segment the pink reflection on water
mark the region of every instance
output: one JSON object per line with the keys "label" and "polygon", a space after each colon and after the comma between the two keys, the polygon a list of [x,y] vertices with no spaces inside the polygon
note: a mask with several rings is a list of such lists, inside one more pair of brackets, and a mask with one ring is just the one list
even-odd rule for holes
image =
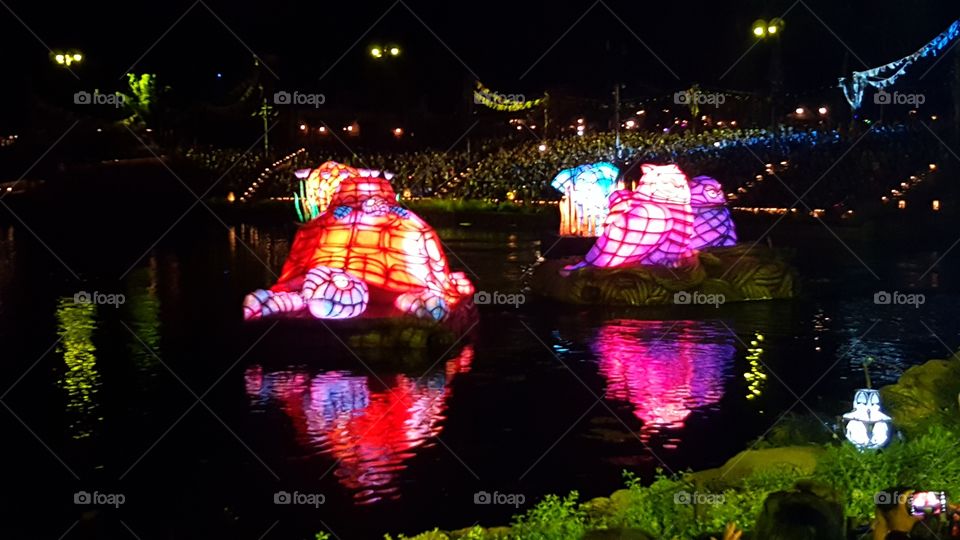
{"label": "pink reflection on water", "polygon": [[680,430],[694,410],[717,404],[724,394],[724,375],[732,363],[736,349],[732,342],[733,338],[722,325],[701,321],[667,321],[613,320],[602,326],[593,342],[593,349],[599,360],[600,373],[607,379],[606,398],[631,402],[635,414],[643,423],[640,433],[641,439],[648,440],[652,434],[661,434],[668,430]]}
{"label": "pink reflection on water", "polygon": [[418,377],[399,374],[383,377],[385,389],[376,378],[344,371],[322,372],[312,376],[306,371],[283,371],[264,373],[261,366],[252,366],[246,370],[245,383],[248,395],[257,406],[276,405],[288,415],[302,444],[318,452],[332,456],[337,462],[333,473],[344,486],[354,492],[354,499],[361,504],[373,503],[382,499],[399,497],[398,478],[415,451],[441,432],[446,400],[451,392],[447,386],[454,375],[468,371],[473,357],[473,348],[469,344],[455,357],[446,362],[444,369]]}

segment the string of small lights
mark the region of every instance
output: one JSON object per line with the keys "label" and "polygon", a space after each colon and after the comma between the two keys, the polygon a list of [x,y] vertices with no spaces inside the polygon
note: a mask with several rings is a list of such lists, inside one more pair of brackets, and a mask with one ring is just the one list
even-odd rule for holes
{"label": "string of small lights", "polygon": [[[891,198],[896,201],[898,209],[905,209],[907,204],[905,197],[907,192],[925,181],[929,175],[937,171],[938,167],[936,163],[930,163],[926,168],[913,175],[910,175],[906,181],[900,183],[898,188],[894,188],[890,190],[890,196],[883,195],[880,201],[884,204],[890,203]],[[932,211],[940,211],[940,201],[936,199],[932,201]]]}
{"label": "string of small lights", "polygon": [[285,164],[299,155],[305,152],[305,148],[301,148],[274,162],[268,167],[265,168],[260,174],[247,188],[240,197],[240,202],[245,202],[251,198],[256,192],[259,187],[264,184],[267,179],[274,171],[278,167]]}

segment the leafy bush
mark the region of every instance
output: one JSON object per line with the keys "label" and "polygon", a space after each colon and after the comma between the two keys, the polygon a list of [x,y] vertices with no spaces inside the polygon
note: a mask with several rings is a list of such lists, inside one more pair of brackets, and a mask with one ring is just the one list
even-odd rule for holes
{"label": "leafy bush", "polygon": [[515,517],[512,526],[511,537],[520,540],[556,540],[580,538],[587,530],[585,513],[578,503],[578,494],[575,490],[562,499],[555,495],[548,495],[542,501],[522,515]]}
{"label": "leafy bush", "polygon": [[861,452],[848,444],[831,447],[818,463],[816,478],[844,495],[846,516],[862,521],[869,520],[873,514],[875,496],[878,492],[898,485],[911,486],[926,490],[944,490],[949,493],[960,494],[960,455],[957,451],[958,435],[943,427],[933,425],[928,431],[908,441],[895,441],[886,449],[875,452]]}
{"label": "leafy bush", "polygon": [[[792,489],[800,480],[827,488],[841,495],[847,517],[862,522],[873,516],[876,493],[900,484],[926,490],[941,490],[960,495],[960,452],[956,452],[960,434],[938,425],[907,441],[896,441],[883,451],[861,452],[848,443],[827,446],[820,458],[812,478],[805,478],[793,467],[759,471],[738,481],[736,485],[720,487],[714,493],[696,484],[692,476],[668,476],[659,471],[650,486],[643,486],[635,475],[625,471],[624,476],[626,489],[598,502],[579,504],[576,490],[563,498],[551,494],[523,515],[515,516],[507,538],[521,540],[561,540],[581,538],[587,531],[617,529],[641,530],[655,538],[674,539],[690,539],[719,535],[727,522],[734,522],[749,531],[762,509],[765,500],[771,493]],[[504,537],[475,526],[458,538],[465,540],[491,540]],[[445,539],[449,537],[436,530],[413,538],[417,540]],[[401,536],[398,540],[414,540]]]}

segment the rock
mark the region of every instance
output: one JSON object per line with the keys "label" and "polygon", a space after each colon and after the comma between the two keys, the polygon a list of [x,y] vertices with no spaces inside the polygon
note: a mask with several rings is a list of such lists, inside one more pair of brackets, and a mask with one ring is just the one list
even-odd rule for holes
{"label": "rock", "polygon": [[722,486],[732,486],[747,477],[758,472],[770,472],[791,469],[797,472],[799,476],[807,476],[812,475],[816,466],[818,457],[823,451],[820,447],[812,446],[791,446],[785,447],[744,451],[734,456],[721,467],[692,473],[691,477],[695,482],[712,485],[718,490]]}
{"label": "rock", "polygon": [[907,433],[920,430],[931,423],[954,425],[958,424],[958,399],[960,399],[960,357],[955,356],[948,360],[931,360],[921,365],[912,367],[904,372],[897,383],[883,387],[880,391],[884,409],[892,417],[897,428]]}
{"label": "rock", "polygon": [[676,269],[656,266],[635,266],[615,268],[586,267],[572,272],[567,276],[561,276],[560,271],[565,265],[575,263],[576,259],[546,260],[535,269],[531,283],[534,292],[546,297],[570,303],[581,304],[646,306],[657,305],[670,305],[676,303],[674,294],[682,291],[690,294],[717,295],[722,294],[725,302],[790,298],[796,295],[794,269],[788,264],[784,253],[762,246],[743,245],[725,248],[710,248],[699,253],[697,263]]}

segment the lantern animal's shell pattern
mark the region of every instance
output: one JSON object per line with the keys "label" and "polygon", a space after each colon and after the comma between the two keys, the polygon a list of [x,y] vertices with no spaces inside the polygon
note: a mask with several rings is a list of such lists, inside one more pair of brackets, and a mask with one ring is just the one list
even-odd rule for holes
{"label": "lantern animal's shell pattern", "polygon": [[[268,291],[256,291],[246,297],[244,304],[244,315],[247,320],[279,313],[307,309],[316,318],[350,318],[363,314],[371,301],[371,290],[376,289],[377,306],[389,299],[394,307],[403,314],[436,320],[445,320],[462,300],[472,298],[474,287],[463,273],[451,272],[436,232],[414,213],[394,205],[395,195],[387,179],[376,175],[377,171],[370,171],[366,174],[341,180],[326,211],[299,228],[277,283]],[[284,303],[275,310],[273,296],[282,297]],[[301,297],[299,301],[286,296]]]}
{"label": "lantern animal's shell pattern", "polygon": [[701,249],[707,247],[725,247],[735,245],[737,241],[737,235],[730,211],[726,205],[726,201],[721,184],[716,179],[706,176],[698,176],[690,180],[691,200],[691,206],[694,212],[694,232],[690,248],[695,249]]}

